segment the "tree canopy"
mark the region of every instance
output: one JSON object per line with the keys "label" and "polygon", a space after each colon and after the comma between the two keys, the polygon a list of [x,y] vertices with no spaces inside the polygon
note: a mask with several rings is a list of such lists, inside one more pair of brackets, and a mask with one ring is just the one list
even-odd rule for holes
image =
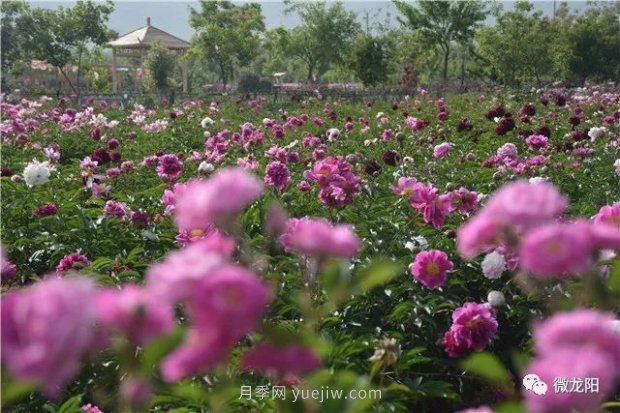
{"label": "tree canopy", "polygon": [[260,44],[260,33],[265,30],[264,20],[261,10],[261,6],[257,3],[249,3],[238,6],[229,1],[214,1],[200,0],[200,12],[192,8],[190,16],[190,25],[197,31],[194,40],[194,45],[199,54],[216,63],[221,80],[225,86],[232,79],[235,68],[248,66],[258,53]]}

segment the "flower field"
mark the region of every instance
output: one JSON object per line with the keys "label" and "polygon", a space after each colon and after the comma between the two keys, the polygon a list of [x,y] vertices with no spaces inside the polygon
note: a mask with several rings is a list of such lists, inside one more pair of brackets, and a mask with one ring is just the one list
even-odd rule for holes
{"label": "flower field", "polygon": [[263,97],[186,101],[173,105],[119,107],[91,98],[83,108],[63,99],[2,100],[2,407],[12,412],[405,412],[612,412],[620,406],[620,182],[620,90],[602,87],[438,96],[424,89],[401,100],[356,103],[310,98],[275,104]]}

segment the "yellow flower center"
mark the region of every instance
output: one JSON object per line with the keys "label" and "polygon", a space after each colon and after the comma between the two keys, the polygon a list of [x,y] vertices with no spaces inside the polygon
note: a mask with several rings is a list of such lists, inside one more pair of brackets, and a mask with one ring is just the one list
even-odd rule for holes
{"label": "yellow flower center", "polygon": [[194,229],[189,232],[190,239],[191,238],[200,237],[204,235],[204,230],[200,229]]}
{"label": "yellow flower center", "polygon": [[551,254],[557,254],[561,253],[564,249],[564,247],[563,243],[562,243],[557,240],[553,240],[549,242],[548,241],[546,248],[547,252]]}
{"label": "yellow flower center", "polygon": [[432,276],[436,276],[440,274],[440,268],[437,262],[429,262],[426,267],[427,272]]}

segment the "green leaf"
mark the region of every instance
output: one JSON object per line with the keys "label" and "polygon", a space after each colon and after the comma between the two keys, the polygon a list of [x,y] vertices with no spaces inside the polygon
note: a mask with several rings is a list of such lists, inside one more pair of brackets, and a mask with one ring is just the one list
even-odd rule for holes
{"label": "green leaf", "polygon": [[380,260],[375,260],[364,270],[360,276],[358,283],[359,290],[363,292],[388,282],[398,275],[400,269],[398,265],[386,259],[378,259]]}
{"label": "green leaf", "polygon": [[504,386],[508,386],[510,382],[510,374],[503,364],[497,359],[497,357],[490,353],[485,352],[481,353],[473,354],[466,359],[462,364],[463,368],[474,374],[482,377],[495,384],[499,383]]}
{"label": "green leaf", "polygon": [[149,373],[152,371],[153,367],[157,365],[161,360],[167,354],[175,347],[179,344],[183,336],[184,331],[182,329],[178,329],[171,334],[154,341],[144,348],[141,365],[144,372]]}
{"label": "green leaf", "polygon": [[70,398],[61,405],[57,413],[77,413],[82,412],[81,407],[83,394],[79,394]]}

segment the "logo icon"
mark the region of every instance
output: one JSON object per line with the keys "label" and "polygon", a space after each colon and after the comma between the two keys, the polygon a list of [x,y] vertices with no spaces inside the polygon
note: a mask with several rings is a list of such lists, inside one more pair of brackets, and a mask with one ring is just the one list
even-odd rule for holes
{"label": "logo icon", "polygon": [[522,383],[526,391],[531,391],[538,395],[543,395],[547,393],[548,387],[546,383],[540,379],[539,375],[533,374],[529,374],[523,377]]}

